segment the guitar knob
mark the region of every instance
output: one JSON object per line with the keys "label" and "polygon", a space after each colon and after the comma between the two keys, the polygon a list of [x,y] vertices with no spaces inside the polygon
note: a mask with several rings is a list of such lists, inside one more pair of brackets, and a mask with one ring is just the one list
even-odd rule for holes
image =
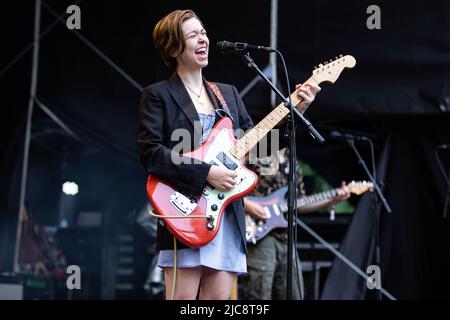
{"label": "guitar knob", "polygon": [[215,203],[214,205],[211,206],[211,210],[213,211],[217,211],[218,207]]}
{"label": "guitar knob", "polygon": [[211,231],[212,230],[214,230],[214,218],[211,216],[209,216],[206,220],[206,225],[207,229]]}
{"label": "guitar knob", "polygon": [[219,193],[218,196],[219,199],[222,200],[223,200],[225,196],[224,195],[223,193]]}

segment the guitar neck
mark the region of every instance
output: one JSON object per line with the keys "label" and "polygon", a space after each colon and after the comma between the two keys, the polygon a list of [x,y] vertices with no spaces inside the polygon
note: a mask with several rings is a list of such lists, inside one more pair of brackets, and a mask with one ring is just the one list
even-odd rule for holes
{"label": "guitar neck", "polygon": [[318,203],[324,201],[329,200],[335,197],[339,189],[340,188],[336,188],[334,189],[319,193],[297,199],[297,203],[299,208]]}
{"label": "guitar neck", "polygon": [[[290,110],[284,106],[284,103],[282,102],[273,110],[261,121],[254,127],[249,131],[230,149],[230,153],[237,159],[241,159],[247,155],[253,147],[255,147],[258,143],[261,140],[279,123],[289,114]],[[298,98],[296,91],[290,95],[291,102],[297,107],[303,99]],[[319,82],[312,76],[304,83],[319,84]],[[303,108],[297,108],[299,112],[303,113],[306,111],[307,107]]]}

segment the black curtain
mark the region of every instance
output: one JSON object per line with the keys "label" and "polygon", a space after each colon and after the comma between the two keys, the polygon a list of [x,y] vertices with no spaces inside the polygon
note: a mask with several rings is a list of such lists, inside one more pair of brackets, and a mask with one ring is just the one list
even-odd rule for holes
{"label": "black curtain", "polygon": [[17,129],[11,137],[9,143],[4,150],[7,156],[2,157],[0,164],[0,217],[1,221],[0,226],[0,271],[7,270],[12,271],[13,266],[14,250],[15,246],[20,194],[20,187],[22,167],[22,161],[18,161],[23,158],[23,143],[25,127],[25,121],[21,121]]}
{"label": "black curtain", "polygon": [[[443,217],[444,192],[446,187],[435,156],[435,147],[444,142],[448,142],[450,117],[443,116],[439,118],[431,117],[417,118],[399,121],[392,121],[382,153],[378,160],[377,172],[384,189],[384,193],[392,209],[390,214],[380,207],[380,229],[381,269],[382,286],[398,299],[421,299],[450,297],[450,278],[448,272],[450,265],[449,223]],[[374,239],[375,211],[371,209],[370,195],[366,195],[358,206],[340,251],[365,272],[368,266],[375,263],[375,243]],[[375,292],[366,289],[366,281],[340,260],[336,259],[328,276],[321,299],[355,299],[376,298]]]}

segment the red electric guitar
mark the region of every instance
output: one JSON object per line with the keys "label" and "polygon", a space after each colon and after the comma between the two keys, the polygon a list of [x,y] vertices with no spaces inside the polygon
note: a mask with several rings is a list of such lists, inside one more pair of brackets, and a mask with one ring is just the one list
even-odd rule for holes
{"label": "red electric guitar", "polygon": [[[176,190],[168,184],[154,176],[149,176],[147,183],[147,193],[152,206],[170,231],[178,240],[190,247],[199,247],[207,244],[215,237],[219,229],[224,211],[228,204],[237,199],[244,197],[256,186],[257,176],[244,165],[245,156],[267,133],[289,114],[290,110],[281,103],[260,122],[237,141],[234,136],[232,123],[229,118],[222,118],[213,128],[203,145],[196,149],[183,155],[230,169],[237,173],[237,183],[229,192],[222,192],[207,184],[201,195],[195,196],[186,195],[180,190]],[[356,63],[354,57],[347,55],[338,57],[333,61],[321,65],[313,71],[312,76],[304,83],[318,84],[325,82],[334,83],[345,68],[353,68]],[[301,101],[294,92],[290,97],[293,104],[298,106]],[[303,113],[307,108],[296,108]]]}

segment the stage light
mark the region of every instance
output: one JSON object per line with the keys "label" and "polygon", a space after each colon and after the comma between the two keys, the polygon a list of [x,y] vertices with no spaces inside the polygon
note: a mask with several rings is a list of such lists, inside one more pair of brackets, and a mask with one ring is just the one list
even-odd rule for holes
{"label": "stage light", "polygon": [[62,186],[62,190],[66,195],[70,195],[74,196],[74,195],[78,194],[79,190],[79,188],[77,184],[75,182],[67,181]]}

